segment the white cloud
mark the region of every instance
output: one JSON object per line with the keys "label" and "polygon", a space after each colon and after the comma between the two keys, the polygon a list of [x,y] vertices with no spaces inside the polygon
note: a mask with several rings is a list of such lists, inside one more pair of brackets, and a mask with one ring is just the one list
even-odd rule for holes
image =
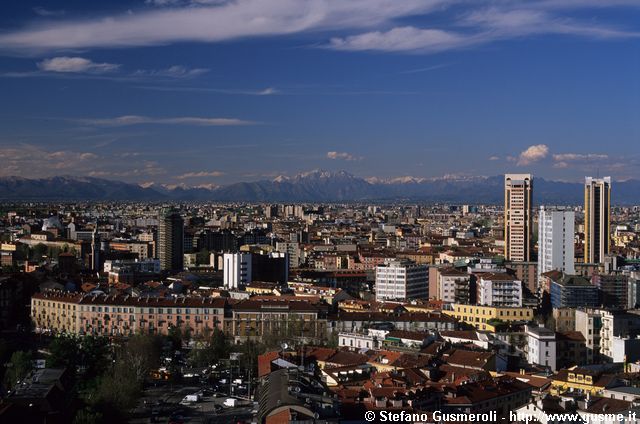
{"label": "white cloud", "polygon": [[338,160],[355,161],[363,159],[361,158],[363,157],[358,157],[351,154],[345,152],[329,151],[326,155],[327,158],[333,160]]}
{"label": "white cloud", "polygon": [[499,158],[501,157],[497,156],[493,155],[495,156],[491,156],[487,159],[489,160],[492,161],[496,161],[501,159]]}
{"label": "white cloud", "polygon": [[261,96],[271,95],[278,94],[281,92],[275,88],[271,87],[269,87],[261,91],[253,92],[253,94]]}
{"label": "white cloud", "polygon": [[5,176],[15,175],[28,177],[32,175],[37,177],[55,175],[59,175],[68,172],[75,172],[82,169],[90,169],[95,162],[100,158],[97,154],[84,151],[58,150],[47,150],[33,145],[21,144],[10,147],[0,147],[0,161],[3,165],[0,169],[0,175]]}
{"label": "white cloud", "polygon": [[198,178],[219,177],[225,175],[225,173],[220,171],[201,171],[199,172],[191,172],[180,175],[175,178],[180,179],[187,179]]}
{"label": "white cloud", "polygon": [[108,63],[96,63],[88,59],[80,57],[53,57],[55,58],[45,59],[37,64],[40,70],[50,72],[73,73],[81,73],[90,72],[101,73],[113,71],[118,69],[121,65]]}
{"label": "white cloud", "polygon": [[553,154],[552,157],[554,161],[553,167],[559,169],[565,169],[573,166],[584,167],[584,165],[588,165],[593,162],[600,162],[604,166],[609,159],[609,155],[605,154],[587,153],[588,154],[572,153],[564,153],[560,154]]}
{"label": "white cloud", "polygon": [[190,7],[155,8],[111,16],[43,24],[0,35],[0,48],[24,52],[68,49],[144,46],[183,42],[216,42],[246,37],[282,35],[326,29],[362,28],[384,23],[400,17],[425,13],[444,4],[445,0],[350,0],[235,0],[219,4]]}
{"label": "white cloud", "polygon": [[577,161],[603,160],[610,157],[606,154],[597,154],[591,153],[587,154],[567,153],[562,154],[553,154],[553,160],[562,162]]}
{"label": "white cloud", "polygon": [[180,65],[174,65],[170,67],[165,69],[151,70],[139,70],[133,73],[133,77],[142,76],[151,76],[173,78],[190,78],[202,75],[209,72],[209,69],[203,68],[190,68]]}
{"label": "white cloud", "polygon": [[40,16],[47,17],[52,17],[61,16],[67,13],[63,10],[55,10],[47,9],[43,7],[33,7],[32,9],[34,13]]}
{"label": "white cloud", "polygon": [[630,31],[592,22],[583,22],[570,18],[552,14],[542,8],[535,8],[520,6],[520,8],[490,7],[470,12],[460,23],[478,31],[484,42],[496,40],[543,34],[552,34],[569,35],[600,39],[639,37],[640,33],[636,31]]}
{"label": "white cloud", "polygon": [[384,31],[374,31],[343,37],[336,37],[331,40],[327,47],[338,50],[357,51],[367,51],[408,52],[431,53],[474,46],[502,40],[538,35],[553,34],[599,39],[636,38],[640,37],[640,31],[628,30],[591,22],[583,22],[550,14],[544,10],[524,9],[508,9],[504,7],[483,8],[469,12],[460,20],[449,24],[456,30],[433,28],[419,28],[411,26],[397,27]]}
{"label": "white cloud", "polygon": [[65,175],[102,177],[134,179],[167,174],[166,169],[158,162],[132,156],[125,159],[119,153],[107,154],[99,154],[85,150],[51,150],[44,147],[28,144],[17,144],[8,148],[0,146],[0,176],[18,176],[28,178],[42,178]]}
{"label": "white cloud", "polygon": [[146,124],[164,124],[183,125],[206,126],[232,126],[251,125],[255,122],[232,118],[213,118],[191,117],[177,117],[157,118],[135,115],[129,115],[112,118],[96,119],[78,119],[76,121],[85,125],[104,126],[124,126]]}
{"label": "white cloud", "polygon": [[528,165],[535,162],[539,161],[547,157],[549,150],[548,146],[544,144],[539,144],[530,146],[524,151],[520,153],[518,160],[517,165],[522,166]]}
{"label": "white cloud", "polygon": [[216,5],[222,4],[226,2],[226,0],[145,0],[145,4],[158,7],[165,7],[188,6]]}
{"label": "white cloud", "polygon": [[386,32],[376,31],[350,36],[343,38],[336,37],[331,40],[329,47],[339,50],[358,51],[369,50],[392,51],[415,51],[419,50],[434,51],[439,51],[471,44],[473,38],[462,36],[458,34],[437,29],[421,29],[414,27],[408,26],[394,28]]}
{"label": "white cloud", "polygon": [[411,69],[399,72],[401,73],[399,74],[411,74],[427,72],[431,71],[436,70],[450,66],[450,64],[438,64],[430,66],[421,68]]}
{"label": "white cloud", "polygon": [[[613,0],[604,2],[595,0],[533,0],[525,2],[481,0],[470,2],[462,0],[185,0],[146,0],[148,7],[113,15],[52,22],[37,22],[20,29],[0,35],[0,49],[22,54],[54,50],[146,46],[185,42],[217,42],[241,38],[286,35],[304,32],[349,31],[330,40],[326,47],[342,50],[357,51],[368,50],[427,53],[463,48],[495,41],[535,35],[554,34],[600,39],[640,37],[638,29],[571,17],[572,13],[595,8],[616,7],[640,7],[638,0]],[[459,9],[438,20],[440,27],[395,26],[400,19],[438,12],[455,6]]]}

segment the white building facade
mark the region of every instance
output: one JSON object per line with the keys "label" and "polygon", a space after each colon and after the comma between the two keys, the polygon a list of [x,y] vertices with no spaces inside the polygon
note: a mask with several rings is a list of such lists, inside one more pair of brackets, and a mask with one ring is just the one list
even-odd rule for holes
{"label": "white building facade", "polygon": [[223,283],[225,288],[232,289],[236,289],[241,286],[245,286],[252,282],[252,257],[251,253],[225,253],[223,256]]}
{"label": "white building facade", "polygon": [[376,300],[380,301],[391,300],[405,301],[412,299],[424,299],[428,298],[429,279],[428,270],[428,266],[416,264],[410,261],[393,259],[391,260],[386,260],[384,264],[376,267],[376,277],[375,282]]}
{"label": "white building facade", "polygon": [[556,339],[555,332],[544,327],[526,326],[527,344],[527,361],[531,364],[539,365],[544,367],[548,367],[551,371],[556,371]]}
{"label": "white building facade", "polygon": [[543,273],[554,270],[560,271],[571,275],[575,275],[574,258],[575,214],[574,210],[570,210],[559,208],[552,208],[541,206],[539,216],[539,248],[538,271],[538,282]]}
{"label": "white building facade", "polygon": [[522,286],[522,282],[508,274],[504,273],[488,273],[479,275],[479,280],[477,286],[477,301],[478,305],[504,307],[521,307],[523,297]]}

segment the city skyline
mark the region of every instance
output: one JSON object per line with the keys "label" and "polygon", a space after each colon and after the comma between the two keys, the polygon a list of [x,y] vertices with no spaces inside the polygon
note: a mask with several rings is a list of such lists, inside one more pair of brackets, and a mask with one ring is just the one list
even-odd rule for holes
{"label": "city skyline", "polygon": [[57,175],[93,176],[138,183],[201,185],[262,180],[317,169],[344,170],[361,177],[437,177],[449,174],[491,176],[506,173],[532,173],[551,180],[580,181],[586,175],[611,175],[614,180],[639,179],[637,145],[640,126],[637,114],[638,84],[638,2],[608,1],[606,7],[592,1],[473,2],[412,1],[400,3],[377,0],[374,8],[368,2],[288,1],[120,1],[92,3],[66,1],[34,2],[4,5],[0,25],[0,89],[7,100],[0,105],[0,157],[3,163],[0,176],[45,177]]}

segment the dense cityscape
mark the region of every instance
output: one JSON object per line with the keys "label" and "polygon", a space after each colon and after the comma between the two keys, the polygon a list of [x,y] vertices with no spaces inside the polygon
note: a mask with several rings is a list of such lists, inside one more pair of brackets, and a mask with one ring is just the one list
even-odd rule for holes
{"label": "dense cityscape", "polygon": [[609,203],[616,184],[609,178],[585,178],[583,206],[532,205],[536,182],[531,174],[505,174],[504,205],[396,204],[162,204],[119,202],[93,203],[6,203],[1,206],[1,228],[0,323],[4,389],[0,409],[2,422],[167,422],[366,422],[365,414],[414,413],[414,422],[447,422],[442,414],[495,414],[486,419],[518,421],[512,413],[547,423],[544,413],[575,414],[587,423],[591,414],[606,414],[605,422],[634,422],[640,396],[640,269],[640,206],[616,206]]}
{"label": "dense cityscape", "polygon": [[376,423],[439,424],[640,424],[640,0],[22,0],[0,2],[0,424],[353,424]]}

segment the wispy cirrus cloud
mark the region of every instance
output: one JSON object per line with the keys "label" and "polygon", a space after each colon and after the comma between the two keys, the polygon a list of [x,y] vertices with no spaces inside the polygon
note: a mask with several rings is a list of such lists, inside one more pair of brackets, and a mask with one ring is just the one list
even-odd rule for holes
{"label": "wispy cirrus cloud", "polygon": [[0,175],[5,176],[26,176],[30,175],[41,176],[60,175],[58,174],[87,167],[100,158],[96,153],[85,151],[57,150],[47,150],[37,146],[28,144],[20,144],[10,147],[0,147],[0,161],[4,164],[0,169]]}
{"label": "wispy cirrus cloud", "polygon": [[429,51],[433,52],[438,51],[461,47],[472,43],[473,38],[447,31],[438,29],[423,29],[410,26],[399,27],[386,31],[376,31],[353,35],[344,38],[338,37],[332,38],[328,47],[336,50],[355,51],[375,50],[380,51],[398,52],[417,51]]}
{"label": "wispy cirrus cloud", "polygon": [[581,21],[567,17],[557,16],[539,8],[508,8],[503,6],[482,8],[465,13],[462,18],[443,29],[435,28],[421,28],[413,26],[396,27],[383,31],[378,30],[342,37],[334,37],[326,47],[337,50],[354,51],[376,51],[418,53],[429,53],[466,48],[502,40],[542,35],[561,35],[603,40],[611,39],[640,38],[640,30],[621,28],[611,25]]}
{"label": "wispy cirrus cloud", "polygon": [[198,172],[190,172],[179,175],[176,178],[180,180],[189,179],[205,178],[216,177],[224,176],[226,174],[221,171],[200,171]]}
{"label": "wispy cirrus cloud", "polygon": [[258,96],[267,96],[283,94],[283,91],[274,87],[268,87],[264,89],[229,89],[223,88],[201,87],[195,87],[156,85],[142,85],[136,88],[148,90],[159,91],[184,92],[203,93],[213,93],[235,95]]}
{"label": "wispy cirrus cloud", "polygon": [[608,159],[609,155],[605,154],[587,153],[589,154],[567,153],[561,154],[554,154],[553,157],[554,161],[576,161],[595,160]]}
{"label": "wispy cirrus cloud", "polygon": [[65,15],[66,11],[64,10],[58,10],[48,9],[44,7],[40,6],[37,6],[32,8],[33,12],[39,16],[46,17],[57,17]]}
{"label": "wispy cirrus cloud", "polygon": [[178,78],[180,79],[185,78],[191,78],[208,73],[210,70],[206,68],[191,68],[180,65],[174,65],[165,69],[137,70],[131,75],[134,77],[155,77]]}
{"label": "wispy cirrus cloud", "polygon": [[450,64],[445,63],[443,64],[438,64],[430,66],[420,68],[416,68],[403,71],[399,72],[401,74],[414,74],[419,73],[428,72],[448,67]]}
{"label": "wispy cirrus cloud", "polygon": [[9,147],[0,146],[0,161],[3,165],[0,169],[0,176],[16,176],[30,178],[42,178],[65,175],[134,179],[168,174],[165,166],[156,161],[146,159],[144,155],[136,156],[128,156],[125,161],[120,153],[99,153],[83,149],[68,148],[62,149],[52,149],[32,144],[19,143]]}
{"label": "wispy cirrus cloud", "polygon": [[128,115],[111,118],[83,119],[76,119],[75,121],[84,125],[96,126],[113,127],[148,124],[167,125],[181,125],[204,126],[239,126],[256,124],[255,122],[232,118],[217,118],[195,117],[186,116],[182,117],[165,117],[159,118],[136,115]]}
{"label": "wispy cirrus cloud", "polygon": [[609,159],[609,155],[605,154],[591,153],[584,154],[576,153],[564,153],[560,154],[556,154],[552,155],[554,162],[553,168],[564,169],[573,166],[577,165],[581,166],[587,164],[591,164],[595,162],[599,162],[603,163]]}
{"label": "wispy cirrus cloud", "polygon": [[109,63],[97,63],[92,61],[92,60],[80,57],[70,57],[65,56],[46,59],[36,64],[41,71],[49,72],[72,73],[83,73],[87,72],[98,73],[112,72],[120,68],[121,65]]}
{"label": "wispy cirrus cloud", "polygon": [[[578,18],[576,11],[614,7],[640,8],[640,2],[629,0],[596,1],[592,0],[532,0],[527,2],[482,0],[472,2],[460,0],[238,0],[148,0],[147,5],[153,6],[112,15],[34,24],[0,35],[0,49],[21,54],[56,50],[135,47],[187,42],[211,43],[250,37],[282,36],[308,32],[321,38],[313,44],[344,51],[372,51],[418,53],[431,53],[480,45],[501,40],[551,34],[598,39],[636,38],[640,36],[639,27]],[[439,19],[437,26],[397,25],[400,19],[438,13],[456,7],[455,11]],[[329,30],[340,34],[327,41],[324,37]]]}
{"label": "wispy cirrus cloud", "polygon": [[19,71],[0,73],[0,77],[9,78],[82,78],[128,82],[135,82],[139,83],[148,81],[169,80],[183,80],[195,78],[204,75],[211,70],[207,68],[193,68],[181,65],[174,65],[167,68],[157,69],[140,69],[133,71],[126,71],[121,64],[103,63],[96,63],[89,59],[78,57],[56,57],[42,60],[36,63],[37,70]]}
{"label": "wispy cirrus cloud", "polygon": [[237,0],[179,6],[147,9],[128,13],[124,11],[120,14],[36,25],[0,35],[0,48],[7,50],[34,52],[52,50],[146,46],[182,42],[217,42],[245,37],[258,37],[293,34],[308,31],[353,28],[362,28],[384,23],[400,17],[426,13],[444,4],[445,0],[405,0],[401,2],[390,0]]}

